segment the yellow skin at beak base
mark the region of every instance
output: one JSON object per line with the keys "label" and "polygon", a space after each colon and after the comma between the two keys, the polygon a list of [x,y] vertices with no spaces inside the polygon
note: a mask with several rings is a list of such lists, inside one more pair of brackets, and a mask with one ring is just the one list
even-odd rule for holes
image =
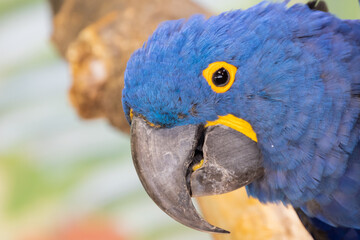
{"label": "yellow skin at beak base", "polygon": [[243,119],[235,117],[234,115],[229,114],[225,116],[219,116],[218,120],[212,121],[208,121],[205,127],[207,127],[221,124],[231,128],[239,132],[240,132],[254,141],[257,142],[257,138],[256,134],[249,123]]}

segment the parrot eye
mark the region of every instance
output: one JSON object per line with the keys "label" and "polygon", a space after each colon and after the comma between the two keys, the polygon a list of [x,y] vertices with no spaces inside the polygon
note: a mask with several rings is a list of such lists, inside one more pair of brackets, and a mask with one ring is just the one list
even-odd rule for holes
{"label": "parrot eye", "polygon": [[222,87],[226,85],[229,81],[229,72],[224,68],[219,68],[212,76],[212,81],[214,85],[218,87]]}
{"label": "parrot eye", "polygon": [[235,76],[237,69],[236,67],[232,65],[225,62],[216,62],[209,64],[209,66],[204,70],[203,71],[203,75],[214,92],[219,93],[223,93],[229,90],[233,83],[235,79]]}

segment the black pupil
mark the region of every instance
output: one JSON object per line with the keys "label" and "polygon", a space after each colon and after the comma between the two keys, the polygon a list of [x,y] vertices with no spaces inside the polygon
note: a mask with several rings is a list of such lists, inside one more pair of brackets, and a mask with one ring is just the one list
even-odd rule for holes
{"label": "black pupil", "polygon": [[215,86],[220,87],[225,86],[229,81],[229,72],[224,68],[220,68],[213,74],[212,78],[212,82],[213,82]]}

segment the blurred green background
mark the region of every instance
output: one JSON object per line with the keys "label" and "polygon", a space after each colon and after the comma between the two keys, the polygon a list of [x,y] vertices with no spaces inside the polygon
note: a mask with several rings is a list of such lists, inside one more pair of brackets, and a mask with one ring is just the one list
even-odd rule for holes
{"label": "blurred green background", "polygon": [[[157,207],[144,192],[132,165],[128,137],[116,131],[103,120],[83,121],[79,119],[69,103],[67,93],[71,80],[67,64],[57,54],[49,39],[51,32],[51,12],[46,0],[0,0],[0,240],[20,240],[125,239],[157,240],[166,239],[210,239],[210,235],[192,230],[179,224],[163,213]],[[360,18],[360,11],[357,0],[328,0],[329,7],[332,12],[343,18]],[[220,2],[215,0],[196,0],[215,13],[231,9],[246,8],[260,1],[248,0],[224,0]]]}

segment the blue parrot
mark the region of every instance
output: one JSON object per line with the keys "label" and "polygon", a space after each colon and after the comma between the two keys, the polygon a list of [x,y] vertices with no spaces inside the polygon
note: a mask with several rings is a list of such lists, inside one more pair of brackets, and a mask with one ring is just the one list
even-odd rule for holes
{"label": "blue parrot", "polygon": [[123,95],[123,104],[126,116],[131,126],[131,141],[133,160],[142,184],[152,199],[169,215],[183,224],[202,231],[227,232],[211,225],[199,216],[191,202],[191,197],[228,192],[246,185],[247,193],[263,202],[279,202],[292,205],[315,238],[325,236],[330,239],[360,239],[360,20],[341,20],[329,13],[312,9],[308,5],[297,4],[287,8],[287,2],[279,3],[263,2],[249,9],[226,12],[208,19],[199,14],[187,19],[163,22],[145,44],[132,55],[127,65]]}

